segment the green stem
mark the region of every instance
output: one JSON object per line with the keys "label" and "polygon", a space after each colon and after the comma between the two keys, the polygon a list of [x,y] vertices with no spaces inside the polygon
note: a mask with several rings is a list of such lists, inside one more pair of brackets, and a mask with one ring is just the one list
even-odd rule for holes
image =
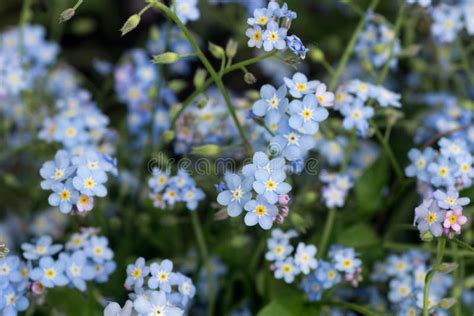
{"label": "green stem", "polygon": [[338,307],[342,307],[364,315],[374,316],[377,315],[382,315],[382,313],[373,310],[365,306],[363,306],[356,304],[348,302],[342,301],[336,300],[338,301],[333,301],[323,302],[324,305],[334,306]]}
{"label": "green stem", "polygon": [[446,242],[446,240],[444,236],[443,236],[438,239],[436,258],[435,264],[434,264],[432,269],[428,272],[425,278],[425,286],[423,292],[423,316],[429,316],[429,308],[428,304],[429,298],[429,292],[431,281],[435,274],[439,266],[442,262],[442,261],[444,254]]}
{"label": "green stem", "polygon": [[212,316],[214,313],[214,304],[215,298],[213,290],[212,281],[212,268],[209,259],[209,254],[201,224],[196,211],[191,212],[191,220],[193,228],[194,233],[197,241],[202,263],[206,268],[207,272],[208,300],[208,315]]}
{"label": "green stem", "polygon": [[[196,97],[202,93],[214,82],[213,78],[209,78],[197,89],[183,102],[181,107],[173,118],[170,129],[173,130],[175,126],[177,120],[184,111],[192,102]],[[248,59],[230,66],[224,69],[222,76],[229,73],[240,69],[247,66],[261,61],[265,59],[270,58],[276,55],[277,51],[269,53],[253,58]]]}
{"label": "green stem", "polygon": [[377,79],[376,84],[379,85],[383,84],[384,81],[387,75],[391,65],[391,62],[394,56],[394,46],[400,32],[403,21],[404,20],[406,5],[404,1],[403,0],[400,6],[399,12],[395,23],[394,30],[394,36],[392,41],[391,41],[389,49],[390,49],[390,53],[389,57]]}
{"label": "green stem", "polygon": [[400,181],[402,182],[404,181],[404,177],[402,169],[399,164],[395,157],[395,156],[388,142],[387,142],[375,123],[371,123],[374,129],[376,137],[381,144],[391,163],[393,168],[395,171]]}
{"label": "green stem", "polygon": [[363,29],[367,14],[367,12],[372,11],[378,4],[379,0],[372,0],[370,5],[366,12],[362,17],[359,22],[354,31],[348,45],[347,45],[342,57],[335,72],[330,81],[328,90],[333,91],[337,86],[339,78],[340,77],[348,62],[358,38],[359,35]]}
{"label": "green stem", "polygon": [[474,76],[472,68],[469,62],[469,59],[466,53],[461,41],[459,37],[456,41],[456,42],[461,59],[462,67],[463,67],[465,72],[472,87],[474,87]]}
{"label": "green stem", "polygon": [[321,258],[325,255],[329,241],[334,223],[335,222],[336,212],[336,207],[335,209],[334,207],[329,209],[329,211],[324,228],[323,233],[319,247],[318,256],[316,257]]}
{"label": "green stem", "polygon": [[237,128],[241,137],[242,141],[246,144],[249,149],[251,149],[251,144],[248,140],[242,127],[237,116],[236,112],[229,95],[223,83],[222,79],[216,71],[202,51],[192,35],[185,25],[182,23],[175,13],[162,3],[155,0],[150,2],[150,5],[155,6],[167,15],[182,31],[184,35],[190,43],[197,56],[201,61],[211,76],[215,83],[217,87],[220,91],[225,101],[226,105]]}
{"label": "green stem", "polygon": [[474,247],[467,243],[459,239],[455,238],[451,239],[451,240],[460,246],[474,253]]}

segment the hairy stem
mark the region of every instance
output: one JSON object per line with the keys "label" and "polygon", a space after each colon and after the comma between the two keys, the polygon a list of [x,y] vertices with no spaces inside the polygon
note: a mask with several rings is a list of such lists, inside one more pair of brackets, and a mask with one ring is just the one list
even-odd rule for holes
{"label": "hairy stem", "polygon": [[443,236],[438,239],[436,258],[435,264],[434,264],[432,269],[428,272],[425,278],[425,286],[423,292],[423,316],[429,316],[429,292],[431,281],[435,274],[437,269],[442,262],[442,261],[444,254],[446,242],[446,240],[444,236]]}

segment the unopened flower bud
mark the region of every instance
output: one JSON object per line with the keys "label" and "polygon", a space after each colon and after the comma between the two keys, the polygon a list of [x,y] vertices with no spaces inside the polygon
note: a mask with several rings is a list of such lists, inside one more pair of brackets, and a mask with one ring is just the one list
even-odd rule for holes
{"label": "unopened flower bud", "polygon": [[420,236],[421,239],[426,242],[431,242],[433,239],[434,238],[431,232],[427,231],[423,233]]}
{"label": "unopened flower bud", "polygon": [[255,84],[257,81],[256,77],[251,73],[250,72],[246,72],[244,76],[244,79],[245,83],[246,83],[250,85],[251,84]]}
{"label": "unopened flower bud", "polygon": [[440,308],[444,309],[448,309],[452,307],[453,305],[457,303],[457,300],[454,298],[444,298],[440,300],[439,304],[438,304]]}
{"label": "unopened flower bud", "polygon": [[71,8],[68,8],[61,13],[59,17],[59,23],[62,23],[71,19],[75,14],[75,9]]}
{"label": "unopened flower bud", "polygon": [[43,295],[45,291],[45,289],[44,285],[40,282],[34,282],[32,285],[31,290],[33,294],[33,295],[38,297]]}
{"label": "unopened flower bud", "polygon": [[194,86],[197,88],[201,87],[203,84],[206,78],[206,74],[207,74],[206,70],[202,69],[198,69],[195,73],[193,80]]}
{"label": "unopened flower bud", "polygon": [[454,262],[450,262],[452,263],[441,263],[437,268],[438,271],[446,274],[451,272],[457,269],[458,268],[458,264]]}
{"label": "unopened flower bud", "polygon": [[172,130],[168,130],[162,133],[162,137],[165,143],[169,143],[170,142],[174,139],[175,135],[175,132]]}
{"label": "unopened flower bud", "polygon": [[324,52],[320,49],[314,46],[313,46],[311,47],[310,48],[310,58],[315,62],[321,62],[325,60]]}
{"label": "unopened flower bud", "polygon": [[167,52],[165,53],[153,56],[152,62],[158,64],[171,64],[176,62],[180,57],[179,55],[173,52]]}
{"label": "unopened flower bud", "polygon": [[227,43],[226,47],[225,52],[228,58],[232,58],[236,55],[238,47],[238,43],[232,39],[230,39]]}
{"label": "unopened flower bud", "polygon": [[217,156],[220,152],[221,151],[219,146],[214,144],[208,144],[206,145],[193,147],[192,152],[194,154],[202,156]]}
{"label": "unopened flower bud", "polygon": [[288,195],[289,194],[281,194],[283,195],[279,195],[278,199],[278,203],[282,205],[287,205],[290,199]]}
{"label": "unopened flower bud", "polygon": [[208,45],[209,50],[214,57],[218,59],[222,59],[225,55],[224,49],[221,47],[217,45],[212,43],[213,42],[209,42],[209,47]]}
{"label": "unopened flower bud", "polygon": [[135,14],[131,16],[130,16],[124,24],[120,30],[121,31],[121,35],[123,36],[131,31],[137,27],[140,22],[141,18],[139,14]]}

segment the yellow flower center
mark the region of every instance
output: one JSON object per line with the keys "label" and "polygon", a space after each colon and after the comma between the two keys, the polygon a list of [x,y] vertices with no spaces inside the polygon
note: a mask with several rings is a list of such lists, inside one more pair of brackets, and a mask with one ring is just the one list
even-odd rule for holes
{"label": "yellow flower center", "polygon": [[321,105],[324,101],[324,97],[320,95],[316,96],[316,97],[318,100]]}
{"label": "yellow flower center", "polygon": [[162,272],[164,271],[160,272],[158,275],[158,279],[159,277],[160,282],[166,282],[168,279],[168,273],[166,272]]}
{"label": "yellow flower center", "polygon": [[64,173],[65,172],[61,169],[56,169],[53,176],[54,179],[58,179],[62,177],[63,177]]}
{"label": "yellow flower center", "polygon": [[443,177],[445,177],[448,173],[448,169],[445,167],[441,167],[439,170],[439,175]]}
{"label": "yellow flower center", "polygon": [[461,170],[464,172],[468,172],[470,170],[470,166],[467,164],[465,163],[461,165]]}
{"label": "yellow flower center", "polygon": [[269,36],[270,41],[274,42],[278,40],[279,38],[278,34],[275,32],[271,32],[270,31]]}
{"label": "yellow flower center", "polygon": [[327,275],[329,280],[330,280],[334,279],[336,275],[334,271],[333,270],[329,270],[331,271],[328,271]]}
{"label": "yellow flower center", "polygon": [[284,247],[282,246],[278,246],[274,248],[276,249],[274,250],[277,255],[281,255],[284,251]]}
{"label": "yellow flower center", "polygon": [[88,189],[91,189],[95,187],[95,181],[90,177],[89,177],[84,180],[84,187]]}
{"label": "yellow flower center", "polygon": [[292,269],[291,265],[287,264],[283,265],[282,269],[284,273],[291,273]]}
{"label": "yellow flower center", "polygon": [[262,36],[261,32],[259,31],[257,31],[253,33],[253,40],[258,42],[259,41],[261,40]]}
{"label": "yellow flower center", "polygon": [[37,246],[36,249],[37,254],[45,254],[47,249],[45,248],[47,247],[41,246]]}
{"label": "yellow flower center", "polygon": [[69,201],[70,197],[70,191],[66,189],[63,189],[60,194],[61,200],[64,201]]}
{"label": "yellow flower center", "polygon": [[85,204],[89,202],[89,197],[87,196],[81,196],[79,200],[80,204]]}
{"label": "yellow flower center", "polygon": [[135,268],[132,273],[133,278],[136,279],[140,277],[142,272],[140,268]]}
{"label": "yellow flower center", "polygon": [[46,278],[49,279],[54,279],[56,275],[56,270],[55,272],[54,268],[50,268],[46,269],[44,273]]}
{"label": "yellow flower center", "polygon": [[359,120],[362,116],[362,114],[360,110],[354,110],[352,113],[352,118],[356,120]]}
{"label": "yellow flower center", "polygon": [[305,83],[297,83],[295,86],[296,90],[302,92],[302,91],[306,91],[307,89],[307,84]]}
{"label": "yellow flower center", "polygon": [[419,169],[423,169],[425,167],[426,163],[424,159],[420,158],[419,160],[418,158],[417,165]]}
{"label": "yellow flower center", "polygon": [[266,189],[272,191],[276,188],[276,182],[270,179],[267,182],[266,180],[265,187]]}
{"label": "yellow flower center", "polygon": [[74,137],[77,133],[76,129],[72,127],[70,127],[66,129],[66,136],[70,138]]}
{"label": "yellow flower center", "polygon": [[99,256],[101,256],[103,254],[104,250],[101,246],[95,246],[93,250],[94,255]]}
{"label": "yellow flower center", "polygon": [[452,214],[449,218],[449,222],[452,224],[456,223],[457,221],[457,216],[453,214],[453,216]]}
{"label": "yellow flower center", "polygon": [[258,23],[262,25],[266,24],[268,20],[267,17],[263,16],[259,17],[257,21],[258,21]]}
{"label": "yellow flower center", "polygon": [[347,259],[343,261],[343,266],[346,268],[350,268],[352,265],[352,261]]}
{"label": "yellow flower center", "polygon": [[436,221],[436,217],[437,218],[435,213],[431,212],[430,211],[426,218],[426,221],[430,224],[434,223]]}
{"label": "yellow flower center", "polygon": [[300,114],[303,118],[306,122],[306,120],[310,120],[313,116],[313,111],[311,109],[305,108]]}
{"label": "yellow flower center", "polygon": [[267,212],[266,207],[264,205],[260,204],[256,207],[255,211],[258,216],[264,216]]}

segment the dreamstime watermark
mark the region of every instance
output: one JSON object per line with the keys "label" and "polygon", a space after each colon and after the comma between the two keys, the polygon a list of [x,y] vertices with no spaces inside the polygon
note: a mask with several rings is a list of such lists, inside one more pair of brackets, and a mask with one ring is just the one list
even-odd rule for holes
{"label": "dreamstime watermark", "polygon": [[[172,157],[168,157],[162,153],[159,153],[150,159],[146,165],[148,172],[153,173],[154,169],[158,168],[162,170],[169,170],[175,168],[187,171],[190,176],[222,176],[227,172],[236,173],[240,171],[242,166],[253,163],[252,157],[249,157],[242,159],[227,157],[220,157],[216,158],[206,157],[201,157],[194,159],[186,158],[177,159]],[[318,175],[320,170],[319,165],[319,160],[315,158],[310,157],[303,161],[291,162],[286,166],[286,174],[299,174],[304,173],[308,175]],[[267,152],[271,156],[276,156],[280,151],[277,146],[274,144],[269,146]]]}

